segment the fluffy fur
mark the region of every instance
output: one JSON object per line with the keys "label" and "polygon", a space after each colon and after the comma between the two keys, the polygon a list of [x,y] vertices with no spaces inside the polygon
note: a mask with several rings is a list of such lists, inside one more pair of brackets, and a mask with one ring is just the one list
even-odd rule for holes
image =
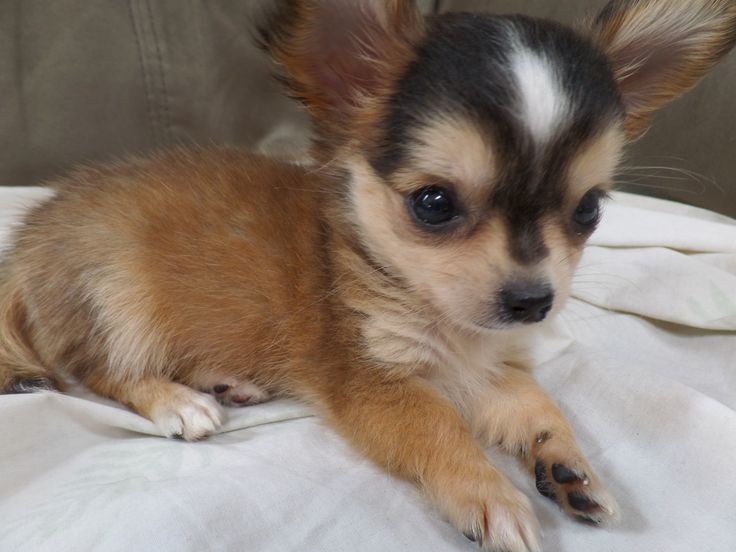
{"label": "fluffy fur", "polygon": [[538,526],[530,502],[487,460],[482,447],[495,444],[520,458],[542,493],[572,515],[598,524],[617,518],[617,505],[585,459],[563,414],[530,376],[525,351],[537,324],[562,308],[583,246],[599,217],[598,201],[614,175],[625,142],[641,133],[653,110],[691,87],[736,40],[736,9],[730,0],[614,0],[591,24],[576,32],[553,23],[520,17],[450,14],[424,20],[410,1],[297,0],[280,3],[261,40],[281,68],[283,81],[314,117],[316,167],[297,167],[234,150],[178,151],[104,167],[81,169],[52,184],[57,194],[28,213],[0,267],[0,390],[18,393],[60,385],[67,375],[151,418],[165,434],[197,440],[215,431],[224,416],[217,403],[240,406],[284,394],[310,401],[356,448],[395,475],[415,481],[444,516],[487,550],[520,552],[540,550]]}

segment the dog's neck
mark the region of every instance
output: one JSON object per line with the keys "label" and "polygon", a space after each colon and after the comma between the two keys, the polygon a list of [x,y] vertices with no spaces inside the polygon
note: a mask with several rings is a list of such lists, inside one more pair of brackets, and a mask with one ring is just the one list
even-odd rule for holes
{"label": "dog's neck", "polygon": [[475,330],[460,327],[435,307],[422,292],[409,286],[402,276],[373,257],[361,239],[359,232],[351,221],[344,220],[344,207],[333,205],[326,212],[330,236],[332,256],[334,305],[345,310],[357,329],[364,357],[384,367],[398,377],[416,374],[434,381],[454,402],[461,404],[468,392],[477,387],[480,381],[500,372],[505,363],[526,361],[526,345],[535,332],[533,328],[524,327],[499,331]]}

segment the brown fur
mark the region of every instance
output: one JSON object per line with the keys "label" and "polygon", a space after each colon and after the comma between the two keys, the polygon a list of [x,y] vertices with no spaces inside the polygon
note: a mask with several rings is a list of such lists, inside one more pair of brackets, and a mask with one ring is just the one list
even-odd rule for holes
{"label": "brown fur", "polygon": [[[279,76],[291,96],[301,101],[312,116],[314,121],[313,156],[318,162],[329,163],[338,150],[356,140],[366,143],[375,138],[377,121],[386,109],[382,99],[390,97],[399,78],[414,57],[414,48],[424,36],[425,28],[424,21],[413,2],[408,0],[302,1],[278,0],[278,7],[261,32],[261,43],[276,63],[284,69]],[[349,18],[359,23],[351,26],[344,25]]]}
{"label": "brown fur", "polygon": [[631,139],[641,136],[651,124],[651,119],[655,111],[694,87],[707,72],[731,49],[736,41],[736,2],[729,0],[614,0],[593,24],[593,37],[608,56],[620,85],[627,113],[626,129]]}
{"label": "brown fur", "polygon": [[[539,551],[537,523],[529,501],[486,460],[482,445],[497,444],[517,455],[536,478],[541,492],[554,497],[568,513],[599,523],[616,517],[616,505],[577,448],[572,429],[552,400],[535,384],[526,367],[525,349],[532,330],[527,326],[507,330],[482,327],[486,294],[511,277],[545,274],[556,290],[555,312],[562,306],[585,238],[571,237],[568,220],[587,189],[608,184],[624,143],[618,121],[583,147],[567,169],[569,185],[559,211],[541,220],[541,234],[549,256],[531,267],[512,260],[507,249],[510,226],[487,205],[495,174],[496,149],[479,135],[473,122],[427,113],[427,132],[412,144],[410,160],[386,182],[375,173],[366,157],[378,118],[425,28],[409,2],[357,1],[358,8],[345,0],[285,3],[265,43],[290,75],[292,91],[303,99],[317,122],[316,155],[324,164],[316,169],[299,167],[232,150],[178,151],[101,168],[84,168],[53,184],[56,195],[28,213],[0,269],[0,389],[23,389],[22,383],[71,375],[97,392],[120,401],[155,421],[164,433],[197,440],[217,429],[222,415],[212,398],[194,389],[218,393],[230,405],[242,389],[263,399],[268,394],[299,397],[314,404],[328,421],[358,449],[391,472],[416,482],[437,508],[461,530],[489,550]],[[421,232],[406,213],[407,194],[438,181],[449,184],[471,209],[461,228],[440,237]],[[661,85],[673,94],[694,82],[724,46],[719,36],[730,36],[720,21],[707,32],[715,49],[698,49],[676,80]],[[600,19],[601,43],[613,47],[625,23],[634,26],[644,7],[617,2],[631,11]],[[333,64],[320,65],[319,48],[330,38],[333,19],[357,13],[358,34],[340,30]],[[702,0],[697,3],[729,13],[731,3]],[[550,479],[555,464],[567,467],[566,481]],[[651,1],[640,6],[681,7],[672,0]],[[581,511],[570,497],[577,493],[590,502]]]}

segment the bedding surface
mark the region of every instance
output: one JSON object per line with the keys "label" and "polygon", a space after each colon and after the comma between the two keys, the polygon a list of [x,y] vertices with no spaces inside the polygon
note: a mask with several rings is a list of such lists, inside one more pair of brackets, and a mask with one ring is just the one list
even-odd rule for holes
{"label": "bedding surface", "polygon": [[[545,534],[543,550],[553,552],[603,551],[734,552],[736,541],[736,221],[683,205],[615,193],[575,277],[573,298],[561,316],[547,327],[538,351],[537,378],[559,402],[575,427],[582,447],[620,503],[624,517],[618,526],[597,529],[569,520],[534,490],[533,483],[513,460],[491,449],[487,453],[532,499]],[[468,551],[477,549],[428,508],[412,485],[394,479],[353,452],[304,405],[283,400],[229,411],[223,431],[204,442],[188,443],[159,438],[152,423],[115,404],[75,387],[69,396],[52,393],[0,396],[0,551],[320,551]],[[0,188],[0,248],[23,210],[48,192],[39,188]]]}

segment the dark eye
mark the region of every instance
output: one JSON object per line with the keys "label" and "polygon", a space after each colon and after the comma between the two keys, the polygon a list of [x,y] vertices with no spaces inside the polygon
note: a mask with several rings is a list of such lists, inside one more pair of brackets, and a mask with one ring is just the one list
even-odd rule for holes
{"label": "dark eye", "polygon": [[599,221],[601,213],[601,209],[600,204],[603,193],[598,190],[591,190],[582,198],[573,216],[573,221],[576,228],[580,234],[584,233],[593,229]]}
{"label": "dark eye", "polygon": [[440,226],[446,224],[459,216],[459,212],[451,192],[447,189],[437,186],[431,186],[422,189],[412,195],[409,199],[409,208],[413,216],[421,223],[431,226]]}

